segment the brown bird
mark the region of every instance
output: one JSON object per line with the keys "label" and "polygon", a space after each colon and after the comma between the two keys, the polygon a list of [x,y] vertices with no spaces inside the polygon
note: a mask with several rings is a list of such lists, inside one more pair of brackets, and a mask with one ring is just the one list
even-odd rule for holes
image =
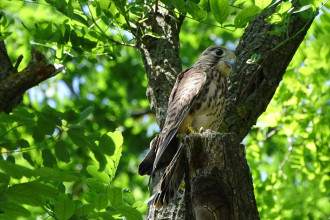
{"label": "brown bird", "polygon": [[211,46],[204,51],[194,65],[190,68],[186,69],[179,74],[169,99],[166,119],[162,131],[150,142],[150,149],[143,161],[140,163],[138,171],[140,175],[149,175],[152,177],[155,172],[166,168],[161,180],[160,187],[160,192],[155,199],[154,204],[157,208],[167,205],[169,201],[174,195],[184,175],[183,152],[183,146],[179,139],[175,137],[178,134],[188,134],[206,129],[210,129],[214,131],[218,130],[221,122],[221,118],[225,102],[225,95],[227,88],[227,77],[231,71],[236,59],[235,54],[230,50],[220,46]]}

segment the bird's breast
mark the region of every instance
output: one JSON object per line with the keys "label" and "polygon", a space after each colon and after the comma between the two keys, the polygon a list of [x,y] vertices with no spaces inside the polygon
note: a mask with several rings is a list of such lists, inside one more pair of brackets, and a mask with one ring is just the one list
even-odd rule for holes
{"label": "bird's breast", "polygon": [[221,122],[221,118],[224,107],[225,99],[225,94],[227,89],[226,80],[224,77],[215,70],[214,69],[214,73],[209,74],[205,84],[197,99],[196,99],[184,121],[184,124],[190,124],[197,132],[202,126],[204,130],[209,129],[217,131],[219,127]]}

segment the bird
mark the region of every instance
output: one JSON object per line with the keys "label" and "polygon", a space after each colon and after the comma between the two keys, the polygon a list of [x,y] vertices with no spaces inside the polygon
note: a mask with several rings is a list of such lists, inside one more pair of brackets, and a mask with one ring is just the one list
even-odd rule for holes
{"label": "bird", "polygon": [[193,66],[184,70],[178,75],[175,83],[169,98],[167,111],[164,125],[161,131],[150,143],[150,149],[143,160],[139,165],[138,170],[139,175],[150,175],[149,183],[155,172],[166,169],[161,178],[159,192],[155,198],[154,205],[157,208],[166,207],[180,185],[184,175],[184,147],[180,140],[180,135],[201,132],[208,129],[213,131],[217,131],[221,123],[221,119],[225,106],[225,96],[227,88],[227,78],[231,71],[236,59],[234,52],[222,46],[210,46],[201,54]]}

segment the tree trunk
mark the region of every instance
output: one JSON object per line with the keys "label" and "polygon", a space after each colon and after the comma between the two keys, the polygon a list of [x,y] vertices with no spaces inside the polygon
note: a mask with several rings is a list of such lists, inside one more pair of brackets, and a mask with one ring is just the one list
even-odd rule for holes
{"label": "tree trunk", "polygon": [[185,215],[190,217],[186,219],[207,220],[214,220],[219,219],[223,220],[232,219],[239,219],[250,220],[259,219],[256,203],[254,196],[252,179],[246,159],[245,150],[245,146],[240,144],[237,140],[237,136],[233,133],[227,133],[207,132],[207,131],[202,134],[193,134],[185,137],[183,141],[186,147],[187,163],[186,181],[187,195],[190,191],[190,201],[187,205],[189,212]]}
{"label": "tree trunk", "polygon": [[[186,171],[186,187],[178,190],[174,198],[167,207],[157,210],[150,204],[148,211],[148,219],[259,219],[253,191],[252,180],[245,157],[243,145],[238,145],[248,133],[260,115],[265,111],[277,88],[287,67],[307,32],[313,20],[304,21],[296,14],[292,14],[288,30],[288,40],[280,36],[270,35],[268,31],[274,30],[274,26],[264,21],[268,14],[274,12],[274,7],[250,22],[235,52],[237,56],[237,62],[229,78],[229,87],[226,100],[227,104],[221,130],[228,134],[195,134],[188,136],[183,139],[186,149],[187,166]],[[179,32],[181,23],[177,23],[167,11],[157,12],[149,14],[149,19],[142,25],[145,29],[152,25],[154,32],[166,37],[160,38],[145,35],[139,42],[139,46],[147,73],[149,83],[147,93],[152,109],[161,128],[162,127],[166,112],[168,97],[176,76],[180,72],[179,45]],[[154,179],[151,189],[151,194],[157,193],[160,174],[158,173]],[[254,54],[260,54],[261,58],[257,64],[247,64],[246,61]]]}

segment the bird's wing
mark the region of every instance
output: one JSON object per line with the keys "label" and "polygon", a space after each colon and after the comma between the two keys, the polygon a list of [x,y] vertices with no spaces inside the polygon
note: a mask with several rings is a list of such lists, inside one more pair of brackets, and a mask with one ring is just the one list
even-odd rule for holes
{"label": "bird's wing", "polygon": [[189,111],[190,108],[196,99],[206,81],[206,69],[201,66],[196,66],[185,70],[178,75],[176,82],[170,96],[168,105],[167,114],[162,132],[161,133],[161,139],[157,147],[157,151],[152,173],[156,168],[158,163],[163,156],[164,152],[173,138],[176,134],[179,127],[185,117]]}

